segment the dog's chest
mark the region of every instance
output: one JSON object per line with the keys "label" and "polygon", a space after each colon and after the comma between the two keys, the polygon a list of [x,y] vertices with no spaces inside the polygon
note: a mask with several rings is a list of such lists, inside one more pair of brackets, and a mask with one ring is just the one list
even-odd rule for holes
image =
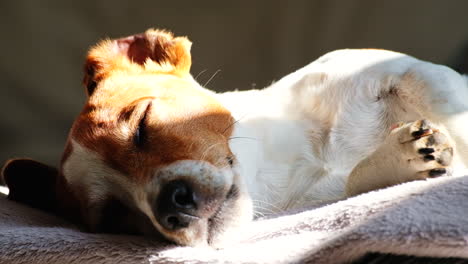
{"label": "dog's chest", "polygon": [[223,94],[219,97],[223,103],[232,113],[236,121],[229,143],[240,165],[242,177],[254,202],[257,211],[268,213],[299,207],[303,204],[310,205],[325,200],[336,199],[341,196],[344,188],[345,177],[349,172],[349,166],[342,167],[336,164],[335,157],[330,160],[326,159],[327,141],[322,137],[316,136],[329,134],[321,124],[315,124],[313,119],[302,119],[294,112],[289,111],[287,94],[281,93],[272,97],[271,91],[251,91]]}
{"label": "dog's chest", "polygon": [[230,144],[231,149],[235,154],[240,166],[242,176],[247,185],[250,194],[255,202],[261,201],[267,203],[273,207],[278,206],[285,197],[289,197],[288,190],[292,191],[291,186],[294,177],[312,177],[315,175],[296,175],[305,163],[308,167],[312,164],[310,160],[306,161],[304,160],[312,155],[312,148],[306,132],[302,125],[298,122],[294,121],[277,121],[258,119],[256,120],[246,120],[236,125]]}

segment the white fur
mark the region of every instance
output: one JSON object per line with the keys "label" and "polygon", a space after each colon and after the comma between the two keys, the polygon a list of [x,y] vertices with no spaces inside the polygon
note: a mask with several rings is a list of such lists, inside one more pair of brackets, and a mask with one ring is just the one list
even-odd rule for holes
{"label": "white fur", "polygon": [[[467,159],[466,150],[468,146],[463,138],[468,128],[468,80],[449,68],[421,61],[400,53],[381,50],[339,50],[327,54],[301,69],[283,78],[266,89],[224,93],[216,96],[230,110],[237,121],[230,144],[242,167],[242,173],[254,203],[256,211],[263,213],[305,206],[323,201],[343,198],[347,178],[353,168],[364,158],[371,154],[385,138],[392,124],[401,121],[413,121],[423,118],[445,125],[456,142],[458,150],[466,165]],[[390,92],[391,87],[399,87],[408,97],[408,104],[400,108],[378,99]],[[414,77],[409,84],[404,78],[408,76]]]}

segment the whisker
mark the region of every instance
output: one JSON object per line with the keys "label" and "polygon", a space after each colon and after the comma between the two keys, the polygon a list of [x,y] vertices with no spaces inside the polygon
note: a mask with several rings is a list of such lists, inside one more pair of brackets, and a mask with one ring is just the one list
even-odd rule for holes
{"label": "whisker", "polygon": [[234,125],[239,122],[243,119],[248,116],[248,113],[245,114],[240,118],[236,120],[226,127],[222,133],[223,134],[230,128]]}
{"label": "whisker", "polygon": [[266,207],[262,207],[260,206],[254,205],[254,216],[258,216],[259,215],[263,217],[269,215],[273,215],[279,212]]}
{"label": "whisker", "polygon": [[229,140],[227,141],[234,139],[248,139],[256,141],[259,141],[259,139],[251,137],[231,137],[227,139]]}
{"label": "whisker", "polygon": [[277,214],[277,213],[282,211],[281,208],[271,203],[265,201],[259,200],[252,200],[252,201],[254,205],[254,216],[260,215],[261,216],[272,215]]}
{"label": "whisker", "polygon": [[265,217],[265,214],[262,213],[257,211],[258,212],[254,212],[254,216],[253,214],[254,219],[260,218],[261,217]]}
{"label": "whisker", "polygon": [[222,144],[219,142],[217,143],[215,143],[205,149],[202,154],[201,160],[205,160],[204,159],[208,153],[209,150],[216,146]]}
{"label": "whisker", "polygon": [[205,69],[201,71],[195,76],[195,78],[193,79],[197,80],[198,78],[199,77],[208,70],[206,69]]}
{"label": "whisker", "polygon": [[240,119],[236,120],[227,126],[226,129],[221,133],[223,134],[230,128],[234,125],[240,121]]}
{"label": "whisker", "polygon": [[206,87],[211,80],[222,70],[218,69],[211,77],[209,80],[208,78],[208,81],[202,86],[205,87]]}
{"label": "whisker", "polygon": [[186,152],[190,153],[196,141],[192,141],[188,148],[187,149],[188,151]]}
{"label": "whisker", "polygon": [[[282,211],[282,209],[278,206],[272,203],[266,202],[268,201],[258,200],[253,200],[254,203],[260,203],[264,205],[269,206],[276,210]],[[261,209],[265,209],[267,208],[263,208]]]}

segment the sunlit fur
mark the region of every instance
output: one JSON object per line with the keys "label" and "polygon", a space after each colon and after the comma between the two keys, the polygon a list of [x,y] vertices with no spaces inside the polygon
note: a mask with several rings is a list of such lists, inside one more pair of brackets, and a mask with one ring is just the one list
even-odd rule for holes
{"label": "sunlit fur", "polygon": [[[468,162],[466,133],[468,124],[468,95],[467,78],[444,66],[424,62],[404,54],[382,50],[340,50],[326,54],[310,64],[283,78],[265,89],[221,94],[217,97],[231,112],[237,121],[231,147],[242,165],[242,174],[246,181],[257,212],[264,214],[295,208],[301,208],[326,201],[344,198],[348,175],[357,164],[380,146],[389,133],[392,125],[399,122],[407,122],[425,118],[442,127],[446,128],[456,144],[456,153],[453,166],[461,169]],[[378,179],[385,173],[380,172],[366,176]],[[352,184],[363,185],[370,184],[363,180]],[[378,160],[384,164],[390,160]],[[392,164],[397,167],[403,164]]]}
{"label": "sunlit fur", "polygon": [[[389,168],[408,165],[374,155],[374,151],[384,144],[395,123],[429,119],[454,141],[455,157],[450,167],[456,169],[464,167],[468,162],[466,134],[468,123],[468,83],[466,78],[446,67],[421,61],[400,53],[381,50],[342,50],[329,53],[262,90],[239,91],[219,94],[204,89],[190,75],[190,43],[185,37],[174,37],[166,31],[150,30],[143,34],[116,40],[106,40],[91,49],[87,57],[84,82],[88,96],[85,106],[73,125],[63,157],[56,188],[59,211],[83,223],[92,231],[98,231],[106,201],[118,200],[133,212],[125,215],[126,223],[133,224],[144,234],[157,231],[168,239],[182,245],[219,245],[234,239],[238,230],[254,216],[309,206],[346,197],[346,191],[353,194],[379,186],[376,182],[390,174]],[[155,218],[152,202],[158,197],[162,184],[175,179],[189,180],[209,203],[201,220],[187,228],[175,231],[165,230]],[[348,178],[353,169],[366,157],[376,165],[371,172],[353,172],[356,177]],[[146,139],[142,142],[134,142],[144,119]],[[388,155],[399,156],[399,148],[389,148]],[[236,189],[235,196],[228,198],[233,185]],[[133,218],[138,214],[144,215],[144,220]]]}

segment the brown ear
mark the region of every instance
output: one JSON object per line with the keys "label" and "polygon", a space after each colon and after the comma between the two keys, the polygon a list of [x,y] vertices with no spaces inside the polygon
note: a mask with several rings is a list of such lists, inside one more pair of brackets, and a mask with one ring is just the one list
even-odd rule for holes
{"label": "brown ear", "polygon": [[50,212],[54,212],[57,208],[56,189],[56,184],[58,173],[57,169],[33,160],[27,159],[14,159],[6,162],[2,170],[2,176],[9,189],[8,198],[15,201],[26,204],[32,207]]}
{"label": "brown ear", "polygon": [[86,88],[88,96],[92,95],[101,80],[116,71],[140,72],[145,71],[157,73],[167,73],[179,75],[184,75],[189,74],[191,63],[191,57],[190,53],[191,43],[186,37],[174,37],[172,33],[160,30],[151,29],[143,33],[115,40],[107,40],[103,41],[89,51],[85,67],[85,71],[84,84]]}

